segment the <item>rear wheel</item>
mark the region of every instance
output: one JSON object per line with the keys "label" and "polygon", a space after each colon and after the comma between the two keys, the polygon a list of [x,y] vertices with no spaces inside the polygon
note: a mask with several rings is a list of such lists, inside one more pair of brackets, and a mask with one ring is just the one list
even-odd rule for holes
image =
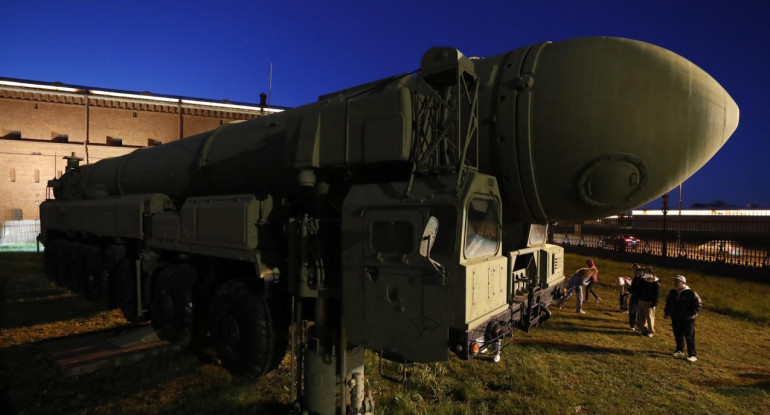
{"label": "rear wheel", "polygon": [[87,246],[81,243],[76,243],[71,245],[71,259],[72,263],[71,268],[71,275],[69,287],[73,292],[82,293],[85,291],[85,283],[87,268],[86,269],[87,255]]}
{"label": "rear wheel", "polygon": [[61,241],[54,239],[48,239],[46,242],[44,252],[44,269],[46,276],[49,280],[56,281],[56,276],[58,264],[58,250],[61,244]]}
{"label": "rear wheel", "polygon": [[277,301],[272,307],[265,296],[251,293],[241,280],[233,279],[222,285],[214,298],[211,309],[211,333],[218,355],[224,367],[233,374],[253,378],[259,377],[275,369],[282,360],[286,352],[288,328],[283,311]]}
{"label": "rear wheel", "polygon": [[60,241],[57,245],[56,249],[55,274],[55,280],[62,288],[69,288],[72,271],[71,255],[73,251],[72,248],[72,244],[66,241]]}
{"label": "rear wheel", "polygon": [[85,254],[84,290],[88,299],[92,301],[99,301],[103,298],[104,292],[104,279],[103,275],[104,269],[102,254],[102,251],[96,247],[87,247]]}
{"label": "rear wheel", "polygon": [[175,343],[185,345],[190,343],[193,330],[194,314],[194,291],[196,276],[194,269],[187,265],[182,264],[178,265],[172,265],[161,270],[154,285],[154,293],[151,307],[152,319],[152,324],[160,338]]}

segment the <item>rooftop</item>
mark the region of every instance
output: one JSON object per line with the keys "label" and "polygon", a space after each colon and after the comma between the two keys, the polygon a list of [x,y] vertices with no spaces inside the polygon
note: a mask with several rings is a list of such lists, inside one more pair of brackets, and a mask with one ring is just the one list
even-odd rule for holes
{"label": "rooftop", "polygon": [[83,95],[94,98],[108,98],[142,100],[159,103],[183,105],[194,105],[236,110],[257,111],[272,113],[284,111],[288,107],[272,106],[262,106],[258,103],[236,102],[228,100],[214,100],[210,99],[152,93],[148,91],[132,91],[64,84],[60,82],[43,82],[12,78],[0,77],[0,87],[15,88],[34,91],[56,92],[67,94]]}

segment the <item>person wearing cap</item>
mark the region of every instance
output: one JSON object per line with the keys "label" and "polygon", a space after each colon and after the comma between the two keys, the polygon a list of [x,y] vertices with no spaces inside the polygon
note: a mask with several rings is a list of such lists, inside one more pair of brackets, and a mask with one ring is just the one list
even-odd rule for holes
{"label": "person wearing cap", "polygon": [[643,280],[642,278],[644,274],[643,269],[639,264],[634,263],[632,266],[634,273],[634,277],[631,282],[631,284],[627,290],[630,295],[628,311],[629,314],[628,321],[631,331],[636,331],[636,326],[638,307],[638,302]]}
{"label": "person wearing cap", "polygon": [[655,330],[655,316],[656,306],[659,298],[660,290],[660,281],[655,275],[654,270],[650,267],[644,268],[644,275],[639,293],[639,297],[637,314],[636,329],[639,335],[645,335],[648,337],[653,337]]}
{"label": "person wearing cap", "polygon": [[686,342],[688,355],[687,360],[691,362],[697,361],[695,339],[695,321],[702,307],[702,301],[698,294],[686,285],[686,278],[681,275],[677,275],[673,280],[674,288],[668,294],[664,310],[664,318],[671,317],[672,327],[673,332],[676,343],[676,349],[673,353],[674,358],[684,358],[684,347]]}

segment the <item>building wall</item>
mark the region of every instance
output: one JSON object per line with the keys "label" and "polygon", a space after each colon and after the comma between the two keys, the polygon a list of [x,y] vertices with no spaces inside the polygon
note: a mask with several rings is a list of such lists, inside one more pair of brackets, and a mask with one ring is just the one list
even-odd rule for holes
{"label": "building wall", "polygon": [[[84,159],[81,164],[93,163],[104,158],[123,155],[151,144],[164,143],[212,130],[230,121],[257,118],[265,113],[258,108],[229,110],[215,105],[185,105],[180,99],[176,102],[96,96],[85,90],[81,93],[63,92],[21,87],[0,86],[0,220],[18,219],[19,208],[23,219],[39,219],[39,204],[47,198],[46,187],[47,181],[62,174],[66,164],[65,156],[73,154]],[[120,138],[122,143],[111,141],[107,137]],[[12,132],[21,132],[20,137]]]}
{"label": "building wall", "polygon": [[208,117],[200,115],[188,114],[183,114],[183,125],[186,132],[189,133],[185,136],[189,136],[212,130],[217,128],[225,123],[232,121],[231,119],[227,119],[216,117]]}
{"label": "building wall", "polygon": [[13,131],[20,131],[23,138],[30,138],[46,140],[51,140],[59,134],[69,134],[70,140],[74,141],[83,142],[85,138],[85,120],[84,105],[80,104],[49,102],[27,98],[10,98],[0,97],[0,138]]}
{"label": "building wall", "polygon": [[162,142],[169,142],[179,138],[179,117],[177,113],[145,111],[126,108],[90,107],[89,112],[91,127],[89,133],[89,143],[108,144],[108,137],[121,137],[123,146],[148,146],[148,138]]}
{"label": "building wall", "polygon": [[[14,216],[14,209],[21,209],[22,219],[39,219],[38,206],[47,196],[46,189],[47,181],[61,175],[65,171],[66,161],[63,157],[74,154],[78,157],[86,158],[83,143],[44,143],[28,140],[0,140],[0,193],[2,197],[0,201],[0,220],[19,219]],[[105,158],[124,155],[136,149],[128,147],[88,146],[90,164]]]}

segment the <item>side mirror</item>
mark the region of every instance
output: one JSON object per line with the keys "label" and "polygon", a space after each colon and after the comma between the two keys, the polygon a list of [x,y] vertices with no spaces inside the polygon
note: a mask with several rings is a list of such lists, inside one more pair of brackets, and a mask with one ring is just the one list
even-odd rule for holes
{"label": "side mirror", "polygon": [[423,232],[419,250],[420,255],[426,258],[430,259],[430,253],[434,244],[436,237],[439,224],[438,219],[432,215],[429,219]]}
{"label": "side mirror", "polygon": [[443,266],[439,263],[430,258],[430,254],[435,241],[439,224],[438,219],[432,215],[428,221],[422,235],[419,252],[426,260],[426,262],[430,263],[438,274],[442,285],[447,285],[447,279],[446,272]]}

